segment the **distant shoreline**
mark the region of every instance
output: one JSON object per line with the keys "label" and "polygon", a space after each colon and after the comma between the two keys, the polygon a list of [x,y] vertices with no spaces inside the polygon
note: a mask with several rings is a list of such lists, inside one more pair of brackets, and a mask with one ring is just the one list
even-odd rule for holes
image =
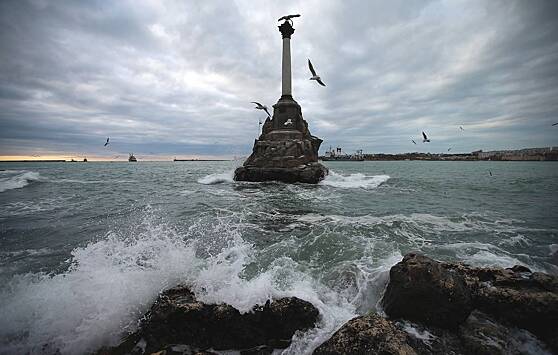
{"label": "distant shoreline", "polygon": [[[107,162],[112,163],[129,162],[126,160],[103,160],[89,161],[83,162],[85,161],[55,160],[0,160],[0,163],[66,163],[64,162],[71,163],[90,163],[101,162],[105,163]],[[145,160],[141,162],[210,162],[214,161],[217,162],[228,161],[232,161],[234,160],[220,159],[177,159],[173,160]]]}

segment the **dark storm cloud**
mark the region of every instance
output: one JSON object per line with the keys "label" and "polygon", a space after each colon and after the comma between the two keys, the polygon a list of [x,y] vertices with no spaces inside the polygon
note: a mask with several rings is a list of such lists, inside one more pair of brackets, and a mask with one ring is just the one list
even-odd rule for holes
{"label": "dark storm cloud", "polygon": [[[558,145],[558,132],[549,126],[558,120],[558,3],[553,1],[432,1],[419,2],[393,1],[304,2],[283,4],[242,2],[216,1],[197,2],[103,1],[88,2],[58,1],[5,1],[0,3],[0,154],[50,151],[104,154],[102,143],[107,135],[114,138],[114,150],[171,154],[241,155],[248,152],[258,129],[258,118],[265,118],[248,103],[253,100],[272,104],[280,97],[280,39],[275,20],[285,13],[300,12],[292,42],[294,96],[301,105],[313,133],[325,139],[324,146],[340,145],[349,150],[396,152],[415,150],[445,151],[451,145],[454,151]],[[306,59],[310,57],[328,86],[324,89],[309,81]],[[418,137],[423,129],[434,139],[431,145],[413,146],[409,139]]]}

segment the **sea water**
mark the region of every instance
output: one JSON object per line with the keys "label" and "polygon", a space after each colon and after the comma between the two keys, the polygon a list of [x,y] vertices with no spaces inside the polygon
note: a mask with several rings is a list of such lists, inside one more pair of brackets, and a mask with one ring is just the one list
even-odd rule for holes
{"label": "sea water", "polygon": [[420,251],[440,260],[463,261],[473,265],[509,267],[518,264],[549,273],[558,273],[550,255],[558,249],[558,164],[554,162],[327,162],[331,174],[318,185],[233,182],[233,170],[240,162],[37,163],[5,163],[0,165],[0,354],[41,353],[83,354],[103,346],[117,344],[123,335],[136,329],[139,321],[161,291],[181,283],[188,284],[203,302],[215,303],[226,302],[245,312],[269,299],[295,295],[316,305],[322,316],[316,328],[296,335],[286,354],[309,353],[349,319],[371,311],[382,311],[378,302],[387,283],[389,269],[409,251]]}

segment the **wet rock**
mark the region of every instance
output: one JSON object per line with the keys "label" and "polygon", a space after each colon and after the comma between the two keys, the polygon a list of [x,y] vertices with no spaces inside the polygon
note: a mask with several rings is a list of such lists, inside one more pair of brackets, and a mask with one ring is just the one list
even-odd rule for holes
{"label": "wet rock", "polygon": [[454,332],[444,329],[433,327],[428,327],[421,324],[408,322],[409,321],[397,321],[395,324],[409,335],[408,342],[411,347],[420,355],[431,355],[435,354],[454,355],[458,355],[467,354],[464,350],[458,335]]}
{"label": "wet rock", "polygon": [[[513,328],[526,329],[548,344],[554,352],[558,352],[558,277],[538,272],[532,272],[526,267],[517,265],[509,269],[495,268],[482,268],[472,267],[462,263],[449,263],[439,262],[415,253],[409,253],[390,270],[390,280],[382,301],[386,312],[390,317],[409,320],[444,329],[455,329],[458,325],[475,323],[483,334],[491,331],[495,338],[502,334],[504,328]],[[474,307],[488,316],[478,318],[479,312],[472,317],[467,318]],[[496,347],[491,349],[483,345],[475,351],[499,351]],[[487,325],[497,322],[498,326],[491,327]],[[503,354],[508,350],[502,348]],[[465,339],[473,339],[470,335]],[[468,329],[463,326],[458,329]],[[489,315],[491,321],[486,320]]]}
{"label": "wet rock", "polygon": [[423,323],[444,328],[455,328],[465,320],[473,309],[471,293],[465,282],[464,277],[457,272],[443,268],[440,263],[425,256],[414,253],[409,253],[397,264],[390,269],[390,279],[382,301],[385,312],[392,318],[400,318]]}
{"label": "wet rock", "polygon": [[558,338],[558,277],[538,272],[527,271],[522,267],[516,266],[510,269],[488,268],[476,268],[461,264],[444,263],[443,267],[460,273],[464,276],[473,296],[473,302],[475,307],[482,311],[519,328],[527,329],[551,346],[554,351],[558,352],[555,339]]}
{"label": "wet rock", "polygon": [[245,166],[237,168],[235,172],[235,181],[242,181],[256,182],[261,181],[279,181],[287,183],[294,183],[298,182],[312,184],[316,184],[320,181],[327,175],[328,171],[324,166],[318,163],[307,163],[292,168],[274,167],[267,167]]}
{"label": "wet rock", "polygon": [[518,350],[514,348],[513,343],[510,341],[511,335],[510,329],[498,323],[485,314],[476,310],[471,313],[467,319],[459,328],[459,336],[462,341],[464,347],[468,352],[480,355],[518,354]]}
{"label": "wet rock", "polygon": [[412,355],[417,353],[407,342],[408,336],[405,332],[397,328],[394,323],[376,314],[371,314],[352,319],[344,325],[327,341],[318,347],[314,352],[315,355],[352,354]]}
{"label": "wet rock", "polygon": [[246,350],[246,353],[259,354],[266,346],[272,349],[288,347],[295,332],[313,327],[318,318],[318,310],[310,303],[294,297],[279,299],[253,308],[252,312],[242,314],[232,306],[225,304],[206,304],[197,300],[194,295],[187,287],[179,286],[162,293],[149,311],[138,332],[132,335],[120,346],[110,353],[114,354],[129,352],[130,345],[139,340],[144,342],[145,353],[167,350],[171,344],[183,344],[197,350]]}

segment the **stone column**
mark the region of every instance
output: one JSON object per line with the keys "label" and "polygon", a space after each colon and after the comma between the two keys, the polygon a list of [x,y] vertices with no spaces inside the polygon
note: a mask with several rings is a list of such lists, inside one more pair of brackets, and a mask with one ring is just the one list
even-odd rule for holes
{"label": "stone column", "polygon": [[290,40],[294,30],[289,21],[286,21],[278,27],[282,35],[283,41],[282,64],[282,98],[292,98],[292,89],[291,66]]}

